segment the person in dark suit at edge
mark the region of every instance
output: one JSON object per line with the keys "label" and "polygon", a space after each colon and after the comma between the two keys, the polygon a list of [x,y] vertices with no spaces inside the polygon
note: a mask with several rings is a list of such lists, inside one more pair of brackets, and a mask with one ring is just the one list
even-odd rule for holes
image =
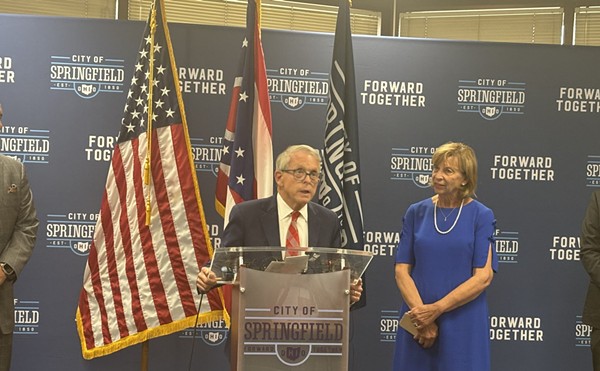
{"label": "person in dark suit at edge", "polygon": [[589,275],[590,279],[584,306],[582,320],[582,322],[592,327],[591,338],[591,348],[594,371],[600,371],[600,191],[594,191],[591,196],[582,225],[580,245],[581,249],[581,261],[586,271]]}
{"label": "person in dark suit at edge", "polygon": [[[299,217],[295,215],[300,247],[340,247],[341,242],[339,221],[335,213],[328,209],[311,201],[316,192],[320,177],[321,159],[318,151],[307,145],[292,145],[278,156],[274,175],[277,186],[276,196],[243,202],[232,207],[228,223],[223,233],[222,246],[228,247],[275,246],[286,246],[286,239],[293,214],[299,211]],[[196,282],[199,292],[207,292],[217,284],[217,276],[207,267],[203,267],[198,274]],[[362,280],[359,279],[351,284],[350,302],[354,303],[360,300],[362,292]]]}
{"label": "person in dark suit at edge", "polygon": [[[39,223],[37,218],[29,183],[22,163],[4,155],[0,155],[0,292],[0,371],[8,371],[10,368],[14,325],[14,299],[13,286],[28,260],[33,250]],[[2,126],[3,109],[0,104],[0,129]]]}

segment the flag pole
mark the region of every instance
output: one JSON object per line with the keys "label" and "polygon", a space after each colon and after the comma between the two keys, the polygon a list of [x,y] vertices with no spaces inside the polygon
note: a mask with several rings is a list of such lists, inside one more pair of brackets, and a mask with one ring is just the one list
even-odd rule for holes
{"label": "flag pole", "polygon": [[141,371],[148,371],[148,365],[149,345],[149,340],[145,340],[142,344],[142,352],[141,367]]}
{"label": "flag pole", "polygon": [[[147,134],[147,153],[144,165],[144,184],[149,188],[150,180],[150,167],[151,157],[152,135],[153,113],[153,108],[152,104],[153,100],[153,93],[154,53],[154,38],[156,30],[156,1],[152,7],[150,21],[150,43],[148,60],[149,58],[148,95],[148,111]],[[146,205],[146,226],[149,226],[151,219],[150,192],[147,192]]]}
{"label": "flag pole", "polygon": [[[150,21],[150,35],[149,58],[149,71],[150,73],[148,77],[149,84],[148,89],[148,112],[147,135],[147,154],[144,165],[144,184],[148,187],[150,183],[150,167],[151,155],[152,135],[153,105],[152,107],[153,97],[153,82],[154,60],[154,38],[157,24],[156,21],[156,2],[154,2],[152,6]],[[149,349],[149,340],[145,340],[142,344],[141,371],[148,371]],[[148,192],[146,202],[146,226],[149,226],[151,219],[150,192]]]}

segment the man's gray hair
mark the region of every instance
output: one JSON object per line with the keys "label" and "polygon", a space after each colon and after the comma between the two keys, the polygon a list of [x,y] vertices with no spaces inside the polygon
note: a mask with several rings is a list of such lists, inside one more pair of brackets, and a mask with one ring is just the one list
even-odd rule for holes
{"label": "man's gray hair", "polygon": [[297,145],[293,145],[286,148],[283,152],[278,155],[276,162],[276,170],[286,170],[289,163],[292,155],[297,152],[304,152],[315,157],[319,162],[319,167],[321,164],[321,157],[319,151],[308,145],[302,144]]}

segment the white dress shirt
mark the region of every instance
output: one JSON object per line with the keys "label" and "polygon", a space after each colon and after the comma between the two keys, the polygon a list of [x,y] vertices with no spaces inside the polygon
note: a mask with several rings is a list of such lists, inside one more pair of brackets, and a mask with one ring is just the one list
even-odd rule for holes
{"label": "white dress shirt", "polygon": [[[281,196],[277,193],[278,216],[279,226],[280,242],[282,247],[286,247],[286,238],[290,223],[291,223],[291,215],[294,210],[288,206]],[[300,247],[308,247],[308,206],[306,205],[298,211],[301,213],[296,222],[299,235]]]}

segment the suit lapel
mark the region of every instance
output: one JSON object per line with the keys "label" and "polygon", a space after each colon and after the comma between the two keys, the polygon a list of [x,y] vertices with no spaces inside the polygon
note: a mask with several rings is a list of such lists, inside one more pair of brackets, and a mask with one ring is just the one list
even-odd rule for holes
{"label": "suit lapel", "polygon": [[261,218],[264,233],[269,246],[279,246],[281,245],[279,233],[279,227],[277,203],[276,195],[269,199],[269,202],[265,204]]}
{"label": "suit lapel", "polygon": [[318,239],[320,228],[319,218],[316,210],[313,204],[309,202],[308,205],[308,212],[309,216],[308,221],[308,241],[309,247],[313,247],[318,246]]}

